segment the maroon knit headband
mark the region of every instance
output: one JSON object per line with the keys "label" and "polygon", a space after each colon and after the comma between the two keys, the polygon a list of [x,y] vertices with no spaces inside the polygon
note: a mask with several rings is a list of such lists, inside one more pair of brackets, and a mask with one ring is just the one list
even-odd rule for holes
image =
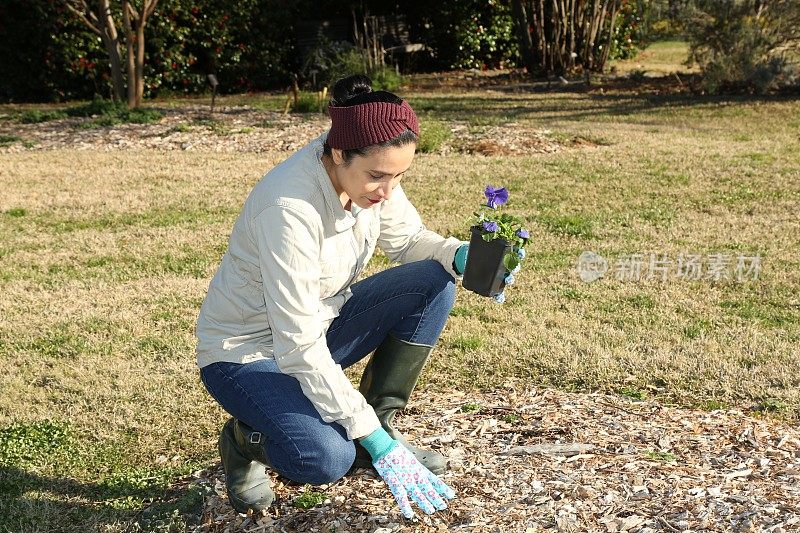
{"label": "maroon knit headband", "polygon": [[362,148],[384,142],[394,138],[409,129],[419,136],[419,127],[417,115],[404,99],[401,104],[386,102],[371,102],[345,107],[329,106],[328,110],[332,123],[327,139],[328,145],[332,148],[345,150]]}

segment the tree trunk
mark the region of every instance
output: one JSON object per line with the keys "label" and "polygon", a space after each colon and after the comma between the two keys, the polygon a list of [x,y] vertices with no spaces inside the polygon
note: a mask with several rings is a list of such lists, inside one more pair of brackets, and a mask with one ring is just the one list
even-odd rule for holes
{"label": "tree trunk", "polygon": [[524,64],[527,68],[529,75],[536,71],[536,61],[533,49],[534,48],[529,29],[531,23],[526,12],[525,7],[521,0],[513,0],[512,4],[516,22],[515,26],[517,35]]}
{"label": "tree trunk", "polygon": [[535,0],[538,4],[537,30],[540,52],[540,62],[542,71],[547,72],[551,72],[547,62],[548,52],[545,17],[544,8],[544,0]]}
{"label": "tree trunk", "polygon": [[568,31],[569,35],[569,60],[568,64],[571,71],[575,66],[575,59],[577,56],[575,48],[576,44],[575,37],[575,21],[577,17],[576,6],[576,0],[570,0],[569,13],[569,27]]}
{"label": "tree trunk", "polygon": [[602,70],[608,58],[620,7],[620,0],[512,0],[513,13],[522,57],[528,69],[548,74],[564,74],[580,66],[586,75],[591,71]]}
{"label": "tree trunk", "polygon": [[109,0],[99,0],[99,19],[101,27],[101,37],[109,57],[111,67],[112,81],[115,99],[122,102],[124,91],[124,80],[122,72],[122,65],[119,38],[115,22],[112,15]]}
{"label": "tree trunk", "polygon": [[620,5],[619,0],[610,0],[612,4],[612,8],[609,29],[608,28],[609,34],[606,48],[603,50],[600,67],[601,71],[605,69],[605,64],[608,59],[612,45],[617,16]]}
{"label": "tree trunk", "polygon": [[144,16],[142,16],[138,25],[136,35],[136,52],[135,75],[135,100],[134,107],[138,108],[142,105],[144,84],[144,68],[145,46],[144,30],[146,20]]}
{"label": "tree trunk", "polygon": [[126,46],[127,86],[127,104],[128,108],[132,109],[136,107],[135,81],[136,77],[134,59],[134,54],[133,29],[131,21],[131,11],[132,7],[128,0],[123,0],[122,4],[123,18],[123,25],[125,34]]}

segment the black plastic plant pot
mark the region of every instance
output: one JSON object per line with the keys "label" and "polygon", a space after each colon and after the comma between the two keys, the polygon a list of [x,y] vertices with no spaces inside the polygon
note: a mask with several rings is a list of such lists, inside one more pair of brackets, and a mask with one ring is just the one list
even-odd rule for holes
{"label": "black plastic plant pot", "polygon": [[463,287],[482,296],[492,297],[502,292],[505,285],[506,269],[503,262],[504,256],[511,251],[512,246],[507,240],[500,238],[487,242],[482,238],[483,232],[481,227],[473,225],[466,266],[462,282]]}

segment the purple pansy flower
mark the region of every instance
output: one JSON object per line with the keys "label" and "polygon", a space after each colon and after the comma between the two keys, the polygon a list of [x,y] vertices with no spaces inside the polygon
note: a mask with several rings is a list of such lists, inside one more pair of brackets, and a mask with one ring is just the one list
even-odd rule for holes
{"label": "purple pansy flower", "polygon": [[487,199],[487,203],[488,207],[495,209],[508,201],[509,193],[505,187],[499,188],[495,188],[489,184],[486,188],[484,193]]}
{"label": "purple pansy flower", "polygon": [[524,229],[518,229],[516,233],[518,237],[522,238],[523,239],[529,239],[530,235],[528,230]]}
{"label": "purple pansy flower", "polygon": [[488,232],[492,233],[498,231],[499,227],[498,223],[493,221],[488,221],[490,222],[483,222],[483,229]]}

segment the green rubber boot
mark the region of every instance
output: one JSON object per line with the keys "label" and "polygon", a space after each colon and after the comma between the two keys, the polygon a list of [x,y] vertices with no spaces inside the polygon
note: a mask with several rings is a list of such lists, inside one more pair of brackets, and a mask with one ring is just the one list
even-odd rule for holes
{"label": "green rubber boot", "polygon": [[247,513],[250,508],[257,513],[270,506],[275,498],[270,481],[266,473],[265,468],[270,466],[263,444],[263,435],[238,420],[231,418],[226,423],[222,430],[219,440],[219,450],[226,478],[226,486],[229,499],[231,504],[235,510],[241,513]]}
{"label": "green rubber boot", "polygon": [[[392,425],[396,411],[405,408],[422,370],[433,348],[432,346],[410,343],[398,339],[388,334],[386,338],[376,349],[366,367],[362,376],[359,389],[367,401],[374,409],[383,427],[391,437],[400,442],[410,450],[418,460],[434,474],[441,474],[447,470],[447,461],[442,455],[434,451],[421,449],[409,444],[402,434],[395,430]],[[354,468],[372,468],[371,455],[357,442]]]}

